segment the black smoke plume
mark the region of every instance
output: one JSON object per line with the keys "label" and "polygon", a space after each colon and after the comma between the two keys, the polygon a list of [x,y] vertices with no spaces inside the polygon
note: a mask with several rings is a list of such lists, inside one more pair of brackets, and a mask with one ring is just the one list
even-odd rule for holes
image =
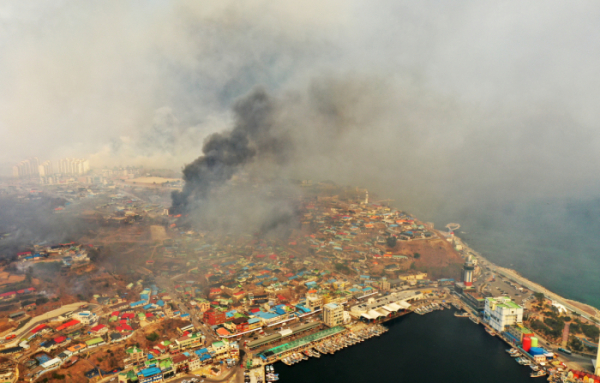
{"label": "black smoke plume", "polygon": [[274,157],[280,161],[285,161],[285,150],[291,144],[280,135],[275,134],[273,115],[276,108],[275,102],[263,88],[256,88],[249,94],[235,103],[233,110],[235,117],[235,126],[231,131],[213,134],[208,138],[203,147],[203,155],[183,168],[183,176],[185,183],[183,190],[172,194],[172,213],[176,214],[186,212],[190,207],[190,203],[201,203],[207,199],[214,188],[222,185],[229,180],[247,164],[251,163],[258,157]]}

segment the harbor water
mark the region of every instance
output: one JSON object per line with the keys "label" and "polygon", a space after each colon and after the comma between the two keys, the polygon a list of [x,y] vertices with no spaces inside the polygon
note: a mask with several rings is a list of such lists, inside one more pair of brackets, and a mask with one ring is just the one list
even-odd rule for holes
{"label": "harbor water", "polygon": [[424,315],[412,314],[398,318],[384,324],[390,330],[382,335],[341,350],[332,355],[322,355],[320,359],[313,358],[291,366],[280,363],[275,364],[275,369],[282,383],[306,383],[397,382],[495,383],[510,383],[531,382],[529,367],[520,365],[504,351],[510,347],[501,340],[488,334],[481,325],[477,325],[467,318],[456,318],[453,314],[454,310],[443,310]]}

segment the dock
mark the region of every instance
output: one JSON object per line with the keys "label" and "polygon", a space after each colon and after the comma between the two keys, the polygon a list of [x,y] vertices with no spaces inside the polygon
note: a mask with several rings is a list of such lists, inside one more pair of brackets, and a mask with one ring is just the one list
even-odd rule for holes
{"label": "dock", "polygon": [[292,365],[313,358],[319,358],[324,354],[333,354],[338,351],[365,341],[371,338],[379,336],[389,330],[381,324],[375,325],[366,325],[361,328],[355,329],[349,329],[339,326],[324,330],[276,347],[261,352],[259,355],[262,359],[264,364],[270,364],[280,361],[287,365]]}

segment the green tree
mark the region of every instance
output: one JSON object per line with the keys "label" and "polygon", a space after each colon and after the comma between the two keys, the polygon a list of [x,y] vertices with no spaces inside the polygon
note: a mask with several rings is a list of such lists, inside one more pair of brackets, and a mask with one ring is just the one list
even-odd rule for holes
{"label": "green tree", "polygon": [[396,246],[397,242],[397,238],[394,236],[390,236],[386,239],[386,243],[388,247],[393,248]]}
{"label": "green tree", "polygon": [[569,342],[569,347],[574,350],[578,351],[582,351],[583,349],[583,344],[577,337],[571,336]]}
{"label": "green tree", "polygon": [[147,340],[153,342],[158,340],[159,339],[159,335],[155,332],[149,333],[146,337]]}
{"label": "green tree", "polygon": [[419,259],[421,257],[420,253],[414,253],[413,255],[414,259]]}
{"label": "green tree", "polygon": [[542,305],[544,302],[545,297],[543,293],[540,293],[538,292],[533,294],[535,298],[538,302],[538,304]]}

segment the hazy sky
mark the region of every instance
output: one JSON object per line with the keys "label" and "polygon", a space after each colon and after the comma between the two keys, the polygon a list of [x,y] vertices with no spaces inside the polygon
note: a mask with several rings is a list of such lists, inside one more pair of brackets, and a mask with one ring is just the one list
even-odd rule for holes
{"label": "hazy sky", "polygon": [[[202,143],[208,134],[232,127],[231,104],[259,84],[284,104],[281,122],[292,126],[297,149],[287,172],[309,178],[328,178],[391,193],[396,197],[432,202],[451,194],[467,201],[484,195],[502,198],[521,194],[531,196],[598,192],[599,154],[600,50],[600,4],[596,1],[561,2],[483,1],[359,1],[355,0],[261,1],[17,1],[2,1],[0,8],[0,163],[9,163],[34,155],[46,160],[70,156],[89,157],[93,165],[133,164],[177,168],[201,155]],[[334,121],[323,117],[323,104],[336,112]]]}

